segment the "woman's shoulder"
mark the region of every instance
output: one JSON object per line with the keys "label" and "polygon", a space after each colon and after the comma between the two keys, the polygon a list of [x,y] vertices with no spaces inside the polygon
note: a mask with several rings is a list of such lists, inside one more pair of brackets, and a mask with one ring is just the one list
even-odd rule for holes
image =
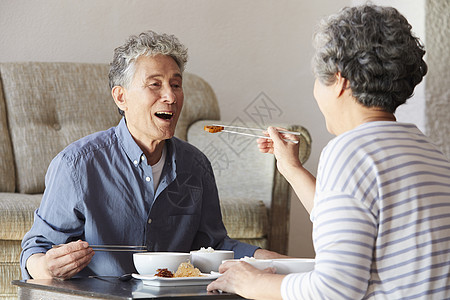
{"label": "woman's shoulder", "polygon": [[384,142],[385,144],[396,143],[410,139],[413,140],[425,138],[424,134],[413,124],[394,122],[378,121],[380,122],[370,122],[362,124],[353,129],[341,134],[330,141],[326,147],[326,149],[333,149],[334,154],[339,148],[353,151],[366,149],[366,147],[371,148],[375,145],[380,146]]}

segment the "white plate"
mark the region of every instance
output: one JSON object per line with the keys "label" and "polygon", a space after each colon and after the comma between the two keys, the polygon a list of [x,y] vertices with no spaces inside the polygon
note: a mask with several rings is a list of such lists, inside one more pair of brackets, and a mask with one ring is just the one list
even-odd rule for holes
{"label": "white plate", "polygon": [[202,273],[203,277],[178,277],[174,278],[160,277],[152,275],[148,275],[132,274],[132,277],[138,279],[142,280],[144,285],[159,286],[179,286],[202,285],[207,285],[214,280],[218,278],[221,274],[212,274]]}

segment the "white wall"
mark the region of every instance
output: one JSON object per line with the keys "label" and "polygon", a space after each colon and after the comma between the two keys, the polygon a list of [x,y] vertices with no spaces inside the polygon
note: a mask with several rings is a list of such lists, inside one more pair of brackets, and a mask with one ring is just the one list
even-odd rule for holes
{"label": "white wall", "polygon": [[[301,124],[309,130],[313,139],[313,151],[306,166],[315,174],[320,151],[332,136],[326,130],[323,119],[312,96],[313,77],[310,68],[310,58],[312,54],[311,40],[314,24],[322,17],[353,3],[349,0],[309,1],[287,0],[214,0],[138,0],[130,1],[108,0],[37,0],[33,1],[19,0],[0,0],[0,61],[34,61],[109,62],[114,48],[123,43],[128,36],[149,29],[174,34],[188,46],[190,55],[187,71],[200,75],[211,84],[219,99],[222,119],[230,121],[237,117],[246,119],[245,109],[262,92],[280,108],[278,114],[266,120],[268,125],[279,122]],[[291,217],[290,254],[296,256],[312,256],[311,227],[308,217],[298,200],[293,195]],[[422,6],[425,0],[417,0],[412,6],[410,1],[387,1],[383,3],[394,3],[417,20],[419,29],[423,31]],[[417,116],[418,123],[422,123],[420,110],[413,109],[408,115]]]}
{"label": "white wall", "polygon": [[[412,26],[412,30],[415,35],[420,38],[422,42],[426,45],[425,27],[426,5],[426,0],[414,0],[410,1],[404,0],[372,0],[372,3],[379,5],[395,7],[400,13],[404,15]],[[415,87],[414,95],[403,105],[398,108],[396,112],[397,120],[403,122],[414,123],[422,132],[426,133],[426,119],[425,108],[426,104],[425,97],[425,82],[427,78],[426,76],[423,81]],[[352,0],[352,5],[359,5],[365,3],[365,0]]]}
{"label": "white wall", "polygon": [[426,97],[426,121],[427,134],[443,153],[450,159],[450,105],[449,107],[450,94],[450,1],[446,0],[440,0],[436,1],[426,1],[426,35],[427,39],[426,43],[428,54],[428,58],[427,62],[429,70],[427,76],[425,93]]}

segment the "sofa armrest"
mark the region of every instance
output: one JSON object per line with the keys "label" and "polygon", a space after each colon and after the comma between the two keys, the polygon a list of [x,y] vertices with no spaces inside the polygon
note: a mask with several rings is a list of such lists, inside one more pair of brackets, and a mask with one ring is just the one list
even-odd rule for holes
{"label": "sofa armrest", "polygon": [[[227,133],[208,133],[202,128],[221,121],[204,120],[196,122],[189,127],[187,140],[202,151],[209,159],[213,168],[219,192],[220,199],[232,198],[237,199],[250,199],[263,202],[267,208],[269,225],[266,234],[268,238],[268,249],[281,253],[286,254],[288,246],[290,200],[290,186],[281,174],[277,171],[275,157],[271,155],[260,153],[257,147],[255,138]],[[299,157],[303,164],[308,159],[311,149],[311,138],[308,132],[304,127],[296,125],[276,124],[274,125],[286,128],[291,131],[297,131],[303,133],[300,137],[300,150]],[[245,124],[249,127],[258,127]]]}
{"label": "sofa armrest", "polygon": [[[287,254],[289,233],[290,218],[290,209],[291,187],[282,174],[275,168],[274,177],[273,196],[271,205],[271,209],[269,219],[270,224],[271,224],[269,232],[269,249],[283,254]],[[307,129],[299,125],[277,125],[291,131],[301,132],[300,139],[299,158],[303,165],[310,156],[312,140],[310,135]]]}
{"label": "sofa armrest", "polygon": [[211,163],[215,176],[220,198],[227,198],[242,199],[251,198],[263,201],[266,207],[270,208],[272,199],[273,182],[273,176],[275,169],[275,161],[274,156],[260,153],[256,144],[255,138],[239,135],[224,133],[209,133],[204,130],[204,126],[219,122],[206,120],[193,123],[188,130],[188,142],[194,145],[206,155]]}

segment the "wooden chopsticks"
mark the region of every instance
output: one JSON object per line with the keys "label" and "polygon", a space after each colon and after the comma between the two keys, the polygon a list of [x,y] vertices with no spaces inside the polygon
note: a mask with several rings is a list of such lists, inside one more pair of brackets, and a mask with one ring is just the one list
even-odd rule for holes
{"label": "wooden chopsticks", "polygon": [[[88,245],[95,251],[116,252],[147,252],[147,246],[138,246],[118,245]],[[64,245],[62,244],[58,244],[60,245],[53,245],[52,248],[58,248]]]}

